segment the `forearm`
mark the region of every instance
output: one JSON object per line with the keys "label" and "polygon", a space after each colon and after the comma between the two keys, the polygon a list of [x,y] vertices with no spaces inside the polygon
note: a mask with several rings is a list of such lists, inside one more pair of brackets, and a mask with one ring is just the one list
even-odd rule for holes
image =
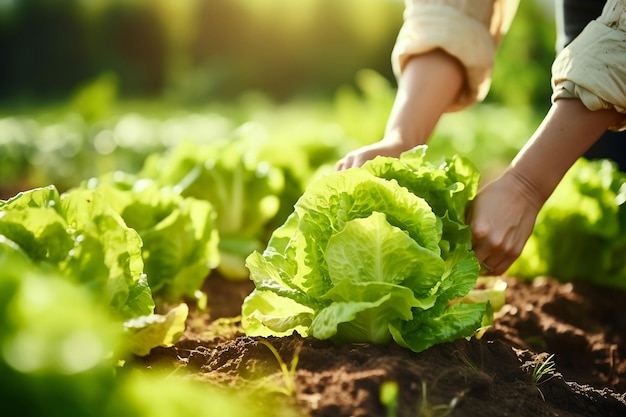
{"label": "forearm", "polygon": [[389,117],[384,136],[390,140],[399,140],[406,144],[407,149],[427,142],[441,116],[457,98],[464,84],[464,69],[456,59],[440,49],[411,57],[406,64],[399,82],[397,95]]}
{"label": "forearm", "polygon": [[512,175],[522,182],[536,203],[541,206],[551,194],[567,171],[573,164],[601,135],[607,128],[624,116],[613,110],[589,111],[578,99],[562,99],[555,102],[537,130],[512,162],[505,175]]}
{"label": "forearm", "polygon": [[473,236],[473,249],[480,262],[493,274],[498,275],[504,273],[519,255],[533,230],[537,214],[562,178],[575,161],[588,149],[607,128],[622,117],[618,112],[610,110],[589,111],[578,99],[561,99],[556,101],[542,123],[502,176],[481,188],[468,213],[468,220]]}
{"label": "forearm", "polygon": [[441,116],[457,99],[465,82],[465,73],[463,67],[455,58],[439,49],[435,49],[426,53],[414,55],[407,59],[400,78],[397,94],[387,124],[384,137],[380,141],[357,149],[350,152],[337,163],[336,168],[340,170],[360,166],[367,161],[378,156],[398,157],[404,152],[427,142]]}

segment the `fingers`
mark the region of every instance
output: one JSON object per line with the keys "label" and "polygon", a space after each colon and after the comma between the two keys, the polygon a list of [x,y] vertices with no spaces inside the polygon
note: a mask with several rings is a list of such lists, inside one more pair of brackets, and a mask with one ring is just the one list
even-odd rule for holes
{"label": "fingers", "polygon": [[523,248],[524,239],[520,239],[516,229],[512,227],[501,234],[492,229],[482,228],[474,226],[473,232],[473,248],[476,256],[481,265],[481,272],[490,275],[499,275],[504,274],[519,256]]}
{"label": "fingers", "polygon": [[353,151],[349,153],[343,158],[337,162],[336,167],[337,171],[345,170],[350,168],[362,166],[367,160],[374,158],[377,154],[372,152],[367,151],[363,149],[358,149],[360,150]]}
{"label": "fingers", "polygon": [[350,152],[336,164],[336,169],[339,171],[355,167],[360,167],[367,161],[373,159],[378,156],[399,157],[401,153],[409,149],[410,145],[398,140],[384,139],[380,141],[357,149]]}
{"label": "fingers", "polygon": [[355,166],[354,157],[349,154],[337,162],[336,166],[336,170],[339,171],[345,170]]}
{"label": "fingers", "polygon": [[480,189],[477,196],[468,207],[466,220],[472,233],[472,246],[475,254],[482,266],[482,273],[494,275],[504,274],[519,256],[532,232],[538,211],[540,207],[534,200],[530,199],[515,176],[504,175]]}
{"label": "fingers", "polygon": [[481,274],[488,275],[500,275],[505,272],[516,257],[512,250],[514,251],[506,232],[499,232],[497,227],[493,224],[495,216],[491,215],[487,217],[483,217],[479,216],[481,208],[480,203],[475,200],[469,206],[466,220],[472,233],[472,247],[477,258],[481,266]]}

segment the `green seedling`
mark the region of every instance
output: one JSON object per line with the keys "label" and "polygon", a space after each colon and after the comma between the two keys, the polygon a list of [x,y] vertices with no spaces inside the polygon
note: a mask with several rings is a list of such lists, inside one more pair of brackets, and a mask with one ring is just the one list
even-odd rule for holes
{"label": "green seedling", "polygon": [[467,366],[470,370],[474,372],[478,372],[479,370],[476,364],[473,363],[467,356],[463,355],[459,355],[459,359],[463,362],[463,364]]}
{"label": "green seedling", "polygon": [[397,382],[393,381],[386,381],[382,383],[380,390],[380,400],[382,404],[386,407],[387,411],[387,417],[397,417],[397,410],[399,402],[399,388]]}
{"label": "green seedling", "polygon": [[550,380],[555,377],[556,366],[553,360],[554,354],[552,354],[543,361],[538,361],[532,371],[531,378],[532,383],[536,388],[540,395],[545,402],[545,398],[539,387],[542,384]]}
{"label": "green seedling", "polygon": [[281,369],[284,386],[283,390],[281,390],[286,396],[295,396],[295,373],[302,345],[300,343],[295,350],[291,362],[288,366],[274,346],[269,342],[262,340],[258,342],[267,347],[272,353],[276,359]]}
{"label": "green seedling", "polygon": [[430,403],[428,399],[426,383],[422,381],[422,396],[420,404],[418,411],[418,417],[446,417],[450,415],[454,409],[458,402],[461,396],[457,396],[452,399],[449,404],[441,404],[435,405]]}
{"label": "green seedling", "polygon": [[544,361],[539,363],[533,370],[532,375],[532,381],[534,385],[540,385],[552,379],[555,375],[556,366],[553,360],[554,354],[550,354]]}

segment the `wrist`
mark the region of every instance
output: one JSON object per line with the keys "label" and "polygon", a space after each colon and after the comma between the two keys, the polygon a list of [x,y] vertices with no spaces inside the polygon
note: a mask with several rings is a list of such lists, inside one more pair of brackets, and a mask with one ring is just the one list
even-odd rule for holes
{"label": "wrist", "polygon": [[530,174],[518,169],[514,166],[508,168],[503,174],[501,178],[504,183],[510,188],[512,192],[520,196],[532,207],[537,211],[539,211],[551,194],[555,187],[547,187],[545,181],[544,181],[536,175]]}
{"label": "wrist", "polygon": [[381,141],[386,144],[407,150],[414,148],[416,146],[425,144],[429,138],[424,138],[423,135],[402,133],[399,129],[392,129],[386,131]]}

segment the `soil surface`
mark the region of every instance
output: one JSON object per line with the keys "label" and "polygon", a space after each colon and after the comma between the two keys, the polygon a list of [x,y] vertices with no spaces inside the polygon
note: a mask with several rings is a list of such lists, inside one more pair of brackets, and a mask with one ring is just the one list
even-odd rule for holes
{"label": "soil surface", "polygon": [[[625,417],[626,411],[626,293],[582,284],[563,284],[549,278],[540,278],[531,283],[504,276],[507,285],[507,303],[499,312],[493,325],[480,340],[461,340],[435,346],[421,353],[416,353],[396,345],[349,344],[336,346],[329,342],[295,335],[281,338],[253,338],[242,335],[237,316],[244,298],[253,288],[252,282],[230,282],[213,275],[206,280],[205,289],[209,297],[208,310],[191,312],[186,333],[174,347],[154,349],[149,356],[136,359],[132,366],[149,369],[156,367],[184,368],[190,376],[209,383],[237,387],[274,387],[270,400],[295,408],[302,416],[321,417],[431,416],[532,417],[550,416],[569,417]],[[296,359],[295,372],[284,380],[278,360],[269,347],[274,347],[282,361],[288,366]]]}

